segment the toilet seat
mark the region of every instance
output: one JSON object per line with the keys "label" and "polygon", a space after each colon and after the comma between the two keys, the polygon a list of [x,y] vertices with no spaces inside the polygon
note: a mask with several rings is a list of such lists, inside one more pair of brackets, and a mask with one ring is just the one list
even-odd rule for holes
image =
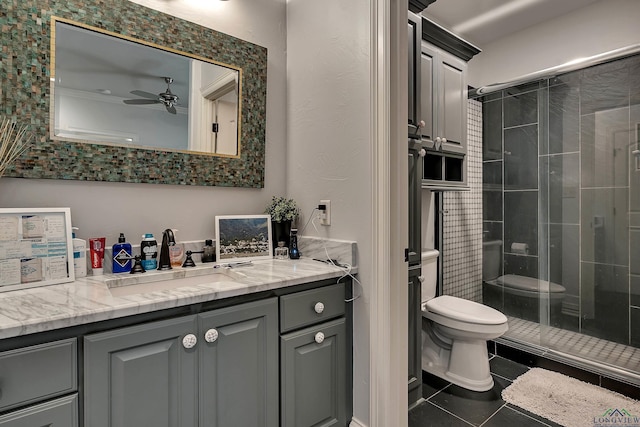
{"label": "toilet seat", "polygon": [[471,301],[460,298],[446,295],[431,299],[424,304],[425,309],[433,313],[457,321],[481,325],[498,325],[505,324],[508,320],[504,314],[490,307]]}

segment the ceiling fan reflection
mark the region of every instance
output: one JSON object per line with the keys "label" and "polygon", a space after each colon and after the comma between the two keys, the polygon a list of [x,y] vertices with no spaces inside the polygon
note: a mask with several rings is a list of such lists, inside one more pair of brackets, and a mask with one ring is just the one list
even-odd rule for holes
{"label": "ceiling fan reflection", "polygon": [[126,104],[131,105],[161,104],[163,104],[168,112],[172,114],[176,114],[176,110],[175,105],[178,105],[179,97],[171,92],[170,86],[173,82],[173,78],[169,77],[164,77],[167,87],[166,91],[158,94],[154,94],[149,92],[138,90],[134,90],[129,93],[141,97],[145,99],[130,99],[122,101]]}

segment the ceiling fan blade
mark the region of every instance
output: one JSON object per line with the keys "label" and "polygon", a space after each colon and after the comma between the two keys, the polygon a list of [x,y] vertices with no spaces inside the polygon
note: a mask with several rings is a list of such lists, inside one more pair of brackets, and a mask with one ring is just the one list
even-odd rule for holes
{"label": "ceiling fan blade", "polygon": [[158,99],[158,95],[157,94],[153,94],[149,92],[138,90],[134,90],[130,92],[131,94],[145,98],[154,99]]}
{"label": "ceiling fan blade", "polygon": [[122,101],[126,104],[133,105],[139,105],[152,104],[161,103],[161,102],[157,100],[145,99],[130,99],[128,100],[124,100]]}
{"label": "ceiling fan blade", "polygon": [[172,105],[166,105],[166,109],[169,113],[174,114],[176,114],[176,108]]}

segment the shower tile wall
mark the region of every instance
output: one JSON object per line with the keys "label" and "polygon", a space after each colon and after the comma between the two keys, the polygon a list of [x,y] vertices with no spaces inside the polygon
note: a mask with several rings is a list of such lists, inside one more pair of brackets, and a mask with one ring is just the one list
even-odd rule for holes
{"label": "shower tile wall", "polygon": [[483,174],[482,153],[482,105],[479,101],[468,100],[468,143],[467,147],[468,177],[469,191],[443,193],[443,206],[445,211],[443,247],[443,293],[478,302],[482,301],[482,178]]}
{"label": "shower tile wall", "polygon": [[[567,288],[563,304],[562,327],[624,344],[640,345],[640,159],[631,152],[640,148],[640,57],[636,56],[563,75],[547,81],[520,86],[486,96],[483,100],[483,239],[503,241],[501,274],[514,274],[553,281]],[[525,243],[529,254],[513,253],[512,243]]]}

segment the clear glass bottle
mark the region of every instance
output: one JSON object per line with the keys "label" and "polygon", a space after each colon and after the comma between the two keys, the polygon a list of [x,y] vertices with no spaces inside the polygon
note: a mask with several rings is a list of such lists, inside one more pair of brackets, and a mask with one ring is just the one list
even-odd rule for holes
{"label": "clear glass bottle", "polygon": [[285,245],[285,241],[279,241],[277,246],[275,250],[275,258],[278,259],[287,259],[289,255],[288,250],[288,249]]}
{"label": "clear glass bottle", "polygon": [[203,252],[201,260],[201,262],[206,263],[215,261],[215,248],[212,244],[212,240],[208,238],[205,242],[205,246],[203,248]]}

